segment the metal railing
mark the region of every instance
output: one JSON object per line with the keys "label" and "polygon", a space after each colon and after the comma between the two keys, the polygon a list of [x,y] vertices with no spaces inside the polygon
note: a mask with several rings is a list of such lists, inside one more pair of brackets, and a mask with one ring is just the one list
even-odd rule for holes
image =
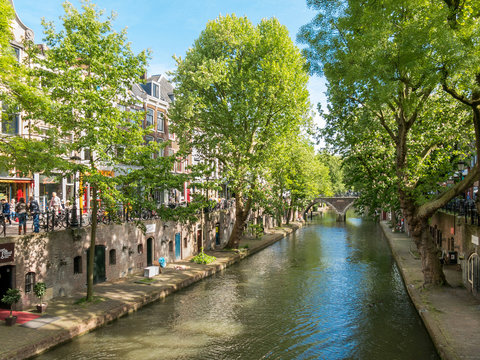
{"label": "metal railing", "polygon": [[468,200],[457,198],[451,201],[442,208],[445,211],[454,215],[458,216],[463,217],[466,224],[468,224],[480,226],[480,215],[477,210],[474,200]]}
{"label": "metal railing", "polygon": [[[92,217],[92,209],[76,209],[76,214],[73,213],[74,209],[49,210],[38,213],[38,228],[39,232],[48,232],[70,228],[79,228],[91,225]],[[99,208],[97,214],[97,220],[98,224],[106,224],[121,223],[154,219],[160,219],[159,213],[161,208],[155,210],[143,209],[137,210],[124,206],[120,205],[115,209],[109,209]],[[0,212],[0,235],[7,236],[29,233],[33,233],[35,229],[34,222],[34,214],[28,214],[26,220],[25,233],[19,224],[19,220],[16,215],[6,216]],[[230,208],[235,205],[235,199],[223,200],[211,206],[204,208],[204,212],[211,212]],[[167,207],[171,209],[188,206],[187,202],[181,203],[172,203],[160,206]]]}

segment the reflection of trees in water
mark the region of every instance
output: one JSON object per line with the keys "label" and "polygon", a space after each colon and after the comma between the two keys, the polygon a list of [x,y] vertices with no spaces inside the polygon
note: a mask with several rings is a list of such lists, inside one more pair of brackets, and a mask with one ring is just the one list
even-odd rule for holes
{"label": "reflection of trees in water", "polygon": [[[86,358],[94,358],[95,353],[84,348],[102,346],[98,353],[117,346],[121,351],[111,350],[122,358],[151,358],[151,353],[166,354],[160,358],[188,359],[235,358],[341,358],[386,359],[436,358],[433,346],[409,301],[387,245],[374,223],[336,223],[334,218],[333,225],[327,220],[327,226],[307,226],[296,233],[214,276],[204,280],[103,329],[81,338],[86,343],[75,347],[75,352]],[[85,351],[90,351],[94,356],[87,356]]]}

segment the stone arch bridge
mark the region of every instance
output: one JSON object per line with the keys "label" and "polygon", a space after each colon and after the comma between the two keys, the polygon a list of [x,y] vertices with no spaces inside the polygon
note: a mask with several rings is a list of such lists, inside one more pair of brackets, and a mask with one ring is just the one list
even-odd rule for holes
{"label": "stone arch bridge", "polygon": [[337,217],[337,221],[346,221],[346,213],[349,208],[354,204],[354,201],[359,197],[355,196],[335,196],[333,197],[319,197],[315,199],[312,203],[307,206],[304,212],[304,218],[312,206],[318,203],[325,203],[335,210]]}

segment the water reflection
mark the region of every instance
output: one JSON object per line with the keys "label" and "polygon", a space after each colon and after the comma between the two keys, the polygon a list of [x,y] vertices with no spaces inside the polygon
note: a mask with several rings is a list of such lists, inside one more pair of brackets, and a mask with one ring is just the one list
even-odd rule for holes
{"label": "water reflection", "polygon": [[408,299],[396,266],[383,236],[376,225],[352,217],[344,224],[335,223],[335,217],[327,217],[313,221],[315,225],[310,226],[217,275],[167,298],[140,311],[42,356],[41,359],[141,359],[414,359],[437,359],[432,343]]}

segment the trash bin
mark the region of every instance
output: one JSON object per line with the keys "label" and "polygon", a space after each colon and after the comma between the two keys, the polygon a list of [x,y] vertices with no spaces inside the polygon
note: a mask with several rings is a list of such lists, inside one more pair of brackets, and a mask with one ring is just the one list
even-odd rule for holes
{"label": "trash bin", "polygon": [[449,254],[449,264],[457,264],[457,261],[458,255],[456,251],[450,251]]}

